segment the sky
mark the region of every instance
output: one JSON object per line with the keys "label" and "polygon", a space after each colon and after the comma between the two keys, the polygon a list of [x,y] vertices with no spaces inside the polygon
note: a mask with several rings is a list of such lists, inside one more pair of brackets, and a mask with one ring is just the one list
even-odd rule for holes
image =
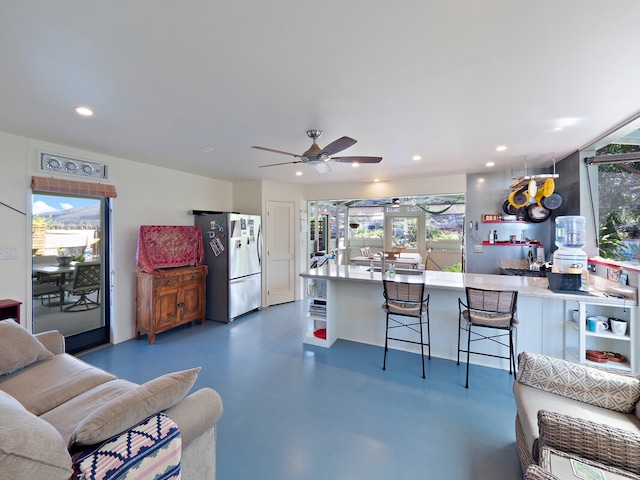
{"label": "sky", "polygon": [[35,194],[32,197],[32,215],[43,215],[49,213],[93,205],[99,204],[99,200],[86,198]]}

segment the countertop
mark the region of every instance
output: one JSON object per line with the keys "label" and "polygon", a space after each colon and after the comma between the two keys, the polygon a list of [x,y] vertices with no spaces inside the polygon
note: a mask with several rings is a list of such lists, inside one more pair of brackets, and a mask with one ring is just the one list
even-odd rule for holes
{"label": "countertop", "polygon": [[[548,289],[548,282],[546,278],[526,277],[502,275],[461,273],[434,271],[424,271],[419,275],[413,274],[418,270],[409,270],[397,269],[394,280],[399,282],[420,283],[424,282],[427,287],[437,289],[463,290],[466,286],[478,288],[501,290],[517,290],[521,296],[563,300],[590,302],[596,301],[600,304],[605,305],[625,306],[637,305],[637,300],[633,298],[622,299],[609,296],[600,290],[590,287],[588,294],[556,293]],[[333,280],[374,283],[380,283],[383,278],[380,272],[371,273],[368,266],[327,265],[299,274],[304,278],[315,278]],[[388,280],[388,272],[384,278]]]}

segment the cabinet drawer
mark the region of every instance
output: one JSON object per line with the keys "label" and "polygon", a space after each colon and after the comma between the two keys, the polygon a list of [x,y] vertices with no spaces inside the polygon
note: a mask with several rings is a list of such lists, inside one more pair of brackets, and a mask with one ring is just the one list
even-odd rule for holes
{"label": "cabinet drawer", "polygon": [[155,280],[155,284],[156,288],[172,286],[180,284],[180,280],[181,280],[179,276],[172,276],[168,277],[158,278]]}
{"label": "cabinet drawer", "polygon": [[196,271],[198,272],[194,272],[182,275],[182,282],[189,282],[191,281],[200,279],[204,277],[204,276],[202,271]]}

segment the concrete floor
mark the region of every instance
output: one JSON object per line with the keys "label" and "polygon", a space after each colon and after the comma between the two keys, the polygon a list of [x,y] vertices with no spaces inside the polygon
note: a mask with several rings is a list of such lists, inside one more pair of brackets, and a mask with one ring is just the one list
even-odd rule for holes
{"label": "concrete floor", "polygon": [[302,341],[304,310],[303,301],[271,307],[245,315],[228,324],[207,321],[205,325],[188,325],[157,335],[155,345],[148,345],[145,337],[81,354],[82,359],[129,380],[142,383],[162,374],[197,366],[203,367],[194,389],[210,385],[222,395],[225,411],[219,423],[217,451],[218,479],[307,480],[348,479],[386,480],[435,479],[456,480],[477,479],[510,480],[522,478],[515,440],[514,423],[516,409],[512,389],[513,377],[506,371],[471,365],[470,389],[464,389],[465,365],[433,357],[427,361],[427,379],[422,379],[419,355],[395,350],[389,351],[386,371],[382,370],[383,348],[340,340],[329,349],[304,345]]}

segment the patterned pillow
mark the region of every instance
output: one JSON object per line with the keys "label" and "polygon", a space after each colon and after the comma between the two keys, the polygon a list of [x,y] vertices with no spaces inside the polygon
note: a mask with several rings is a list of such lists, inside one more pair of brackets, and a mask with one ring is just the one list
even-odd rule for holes
{"label": "patterned pillow", "polygon": [[527,352],[523,352],[519,357],[519,371],[517,381],[524,384],[546,391],[589,404],[624,413],[631,413],[640,397],[640,381],[636,378],[609,372],[578,363]]}
{"label": "patterned pillow", "polygon": [[149,478],[156,480],[180,480],[181,440],[179,428],[171,419],[160,412],[150,417],[139,424],[97,446],[78,453],[73,456],[74,478],[82,478],[98,480],[119,480]]}

